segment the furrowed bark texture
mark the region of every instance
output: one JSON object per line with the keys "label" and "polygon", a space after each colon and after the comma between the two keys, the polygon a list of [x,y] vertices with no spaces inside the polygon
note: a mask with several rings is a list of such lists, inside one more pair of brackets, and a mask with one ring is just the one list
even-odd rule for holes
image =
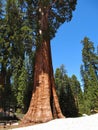
{"label": "furrowed bark texture", "polygon": [[52,64],[51,55],[50,43],[49,41],[45,41],[37,48],[36,55],[35,67],[34,76],[34,90],[33,90],[31,102],[27,113],[26,114],[23,118],[21,124],[29,124],[29,123],[33,124],[45,122],[49,121],[55,118],[63,118],[64,116],[62,114],[59,104],[58,99],[55,88],[55,84],[54,80]]}

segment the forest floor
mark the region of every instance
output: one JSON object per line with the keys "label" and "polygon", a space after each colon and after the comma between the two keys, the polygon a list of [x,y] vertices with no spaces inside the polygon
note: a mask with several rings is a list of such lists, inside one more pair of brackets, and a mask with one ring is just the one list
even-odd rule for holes
{"label": "forest floor", "polygon": [[[86,115],[82,117],[74,118],[56,119],[51,121],[49,121],[49,122],[36,125],[26,127],[16,128],[12,129],[14,128],[10,128],[7,130],[98,130],[98,114],[94,114],[89,116]],[[5,128],[3,129],[5,130]]]}

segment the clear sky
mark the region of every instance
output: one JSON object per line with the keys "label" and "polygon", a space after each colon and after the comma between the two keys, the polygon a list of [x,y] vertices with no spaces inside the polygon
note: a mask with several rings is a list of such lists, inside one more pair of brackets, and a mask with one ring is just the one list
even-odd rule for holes
{"label": "clear sky", "polygon": [[68,71],[67,72],[68,76],[70,77],[74,74],[76,75],[79,81],[81,81],[80,68],[81,63],[82,65],[82,47],[81,40],[83,40],[85,36],[89,37],[89,39],[93,42],[95,47],[98,45],[98,0],[77,0],[76,10],[73,12],[73,16],[72,20],[68,23],[65,23],[59,28],[57,34],[56,32],[56,36],[51,42],[52,56],[52,60],[54,71],[55,73],[56,68],[60,67],[63,63],[65,67],[66,68],[64,69]]}

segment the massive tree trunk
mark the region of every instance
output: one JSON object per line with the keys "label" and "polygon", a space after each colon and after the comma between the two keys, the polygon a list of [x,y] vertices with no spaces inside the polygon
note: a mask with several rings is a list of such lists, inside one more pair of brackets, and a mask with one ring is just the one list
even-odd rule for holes
{"label": "massive tree trunk", "polygon": [[65,117],[62,114],[59,104],[57,94],[56,96],[55,84],[54,80],[52,64],[51,55],[50,42],[48,41],[43,41],[41,45],[37,48],[36,55],[35,67],[34,76],[34,90],[33,90],[31,102],[29,107],[28,111],[25,116],[24,116],[22,121],[21,124],[27,124],[31,123],[32,124],[46,122],[51,120],[55,118],[60,118]]}

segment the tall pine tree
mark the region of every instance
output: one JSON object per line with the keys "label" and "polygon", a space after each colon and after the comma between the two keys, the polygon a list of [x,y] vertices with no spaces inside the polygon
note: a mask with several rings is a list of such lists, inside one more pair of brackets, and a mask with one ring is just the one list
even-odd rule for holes
{"label": "tall pine tree", "polygon": [[81,73],[83,81],[84,87],[84,111],[89,114],[91,113],[89,112],[93,109],[98,109],[97,103],[98,97],[98,74],[97,76],[98,72],[98,56],[96,52],[95,51],[94,43],[90,41],[88,37],[85,37],[83,41],[82,40],[83,47],[82,51],[83,65],[81,67]]}

